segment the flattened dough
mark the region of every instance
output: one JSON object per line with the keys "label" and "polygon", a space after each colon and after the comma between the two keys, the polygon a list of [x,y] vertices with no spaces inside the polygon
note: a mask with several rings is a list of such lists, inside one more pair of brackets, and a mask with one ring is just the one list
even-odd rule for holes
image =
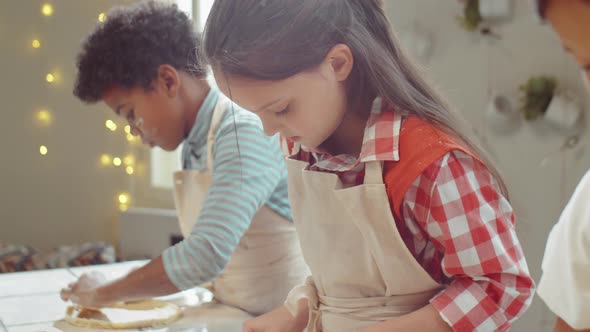
{"label": "flattened dough", "polygon": [[117,304],[100,310],[86,308],[79,306],[69,306],[66,311],[65,321],[76,326],[91,328],[110,329],[138,329],[142,328],[166,325],[172,323],[182,316],[182,310],[177,306],[173,304],[156,300],[146,300],[141,301]]}

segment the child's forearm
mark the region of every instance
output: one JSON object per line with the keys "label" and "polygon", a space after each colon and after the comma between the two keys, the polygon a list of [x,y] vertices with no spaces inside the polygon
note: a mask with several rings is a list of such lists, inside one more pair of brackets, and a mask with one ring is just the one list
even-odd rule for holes
{"label": "child's forearm", "polygon": [[146,265],[138,269],[131,272],[124,277],[111,282],[101,287],[97,291],[97,296],[106,302],[129,301],[162,296],[178,292],[180,291],[170,280],[165,271],[162,258],[158,257]]}
{"label": "child's forearm", "polygon": [[453,331],[449,325],[442,319],[439,313],[435,310],[433,306],[430,304],[418,310],[403,316],[390,320],[378,323],[366,328],[361,332],[377,332],[410,331],[433,332],[440,332]]}

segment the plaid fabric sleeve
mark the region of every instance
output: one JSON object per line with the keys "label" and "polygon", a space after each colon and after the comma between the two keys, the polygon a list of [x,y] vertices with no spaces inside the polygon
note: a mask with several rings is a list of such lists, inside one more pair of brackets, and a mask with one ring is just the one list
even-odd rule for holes
{"label": "plaid fabric sleeve", "polygon": [[[515,231],[515,217],[509,202],[500,192],[497,183],[485,166],[474,158],[460,151],[452,151],[431,165],[415,182],[406,195],[403,205],[405,222],[409,230],[414,230],[433,243],[435,250],[440,253],[439,272],[448,287],[432,299],[431,303],[445,321],[456,331],[507,331],[513,321],[524,313],[531,303],[534,292],[534,283],[529,273],[522,249]],[[432,275],[437,275],[437,271],[427,271]],[[412,244],[407,245],[412,249]]]}

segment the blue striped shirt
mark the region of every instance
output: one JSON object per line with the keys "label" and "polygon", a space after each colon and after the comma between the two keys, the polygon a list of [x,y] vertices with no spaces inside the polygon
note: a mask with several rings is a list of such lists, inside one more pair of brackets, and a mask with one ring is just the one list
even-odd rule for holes
{"label": "blue striped shirt", "polygon": [[[266,136],[259,118],[254,114],[230,102],[224,114],[213,145],[212,182],[206,199],[189,237],[176,245],[165,250],[162,256],[166,272],[171,281],[182,291],[212,280],[223,271],[243,235],[249,227],[252,219],[258,209],[265,205],[287,219],[292,220],[287,191],[287,174],[278,138]],[[194,126],[186,139],[182,157],[184,169],[207,169],[207,138],[214,108],[221,93],[216,88],[212,88],[197,114]]]}

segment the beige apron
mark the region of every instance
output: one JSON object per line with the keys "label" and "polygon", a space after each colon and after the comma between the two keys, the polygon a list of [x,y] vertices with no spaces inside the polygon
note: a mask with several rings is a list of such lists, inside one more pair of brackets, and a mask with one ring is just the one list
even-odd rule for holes
{"label": "beige apron", "polygon": [[313,274],[303,286],[295,288],[290,294],[286,306],[294,314],[297,300],[302,297],[310,298],[310,320],[307,331],[326,331],[330,332],[357,331],[367,326],[412,312],[428,304],[430,299],[442,289],[419,264],[407,248],[398,231],[391,211],[382,176],[382,163],[378,161],[367,162],[364,185],[345,188],[336,174],[308,170],[308,163],[287,158],[289,177],[289,194],[298,234],[305,259]]}
{"label": "beige apron", "polygon": [[[215,297],[220,302],[240,308],[255,315],[265,313],[281,305],[292,288],[302,283],[309,274],[309,270],[303,259],[293,223],[282,217],[266,206],[262,206],[255,215],[249,228],[244,235],[223,272],[213,282],[212,286]],[[182,233],[185,238],[189,236],[207,196],[208,190],[212,180],[213,148],[215,136],[229,101],[221,94],[213,113],[207,141],[207,170],[185,170],[174,173],[174,197]]]}

